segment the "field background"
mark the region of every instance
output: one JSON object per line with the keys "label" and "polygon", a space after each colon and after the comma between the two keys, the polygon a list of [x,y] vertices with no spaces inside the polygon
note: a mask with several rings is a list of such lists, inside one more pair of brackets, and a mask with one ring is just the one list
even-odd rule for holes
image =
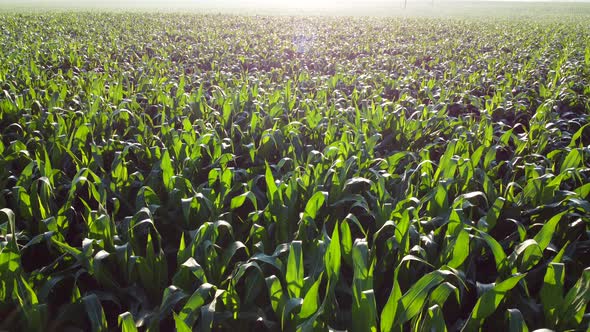
{"label": "field background", "polygon": [[78,1],[74,2],[57,0],[25,0],[21,1],[3,0],[0,3],[0,10],[7,11],[13,11],[82,10],[97,10],[122,9],[134,11],[147,11],[219,13],[250,15],[293,15],[312,16],[323,15],[330,16],[334,15],[349,16],[435,16],[446,17],[450,16],[485,17],[527,16],[540,18],[550,16],[585,16],[590,15],[590,3],[586,1],[548,1],[544,2],[526,1],[443,1],[439,0],[429,1],[408,1],[407,8],[403,9],[401,1],[393,1],[389,3],[364,1],[360,4],[356,1],[348,2],[341,6],[330,6],[314,5],[311,1],[306,9],[296,2],[292,4],[279,4],[275,1],[269,1],[266,5],[261,6],[259,1],[241,1],[238,7],[234,1],[196,1],[191,4],[176,0],[167,1],[163,7],[162,1],[131,1],[127,0],[119,1],[112,0],[98,1]]}
{"label": "field background", "polygon": [[0,22],[0,331],[244,331],[447,331],[590,331],[590,8],[586,3],[462,2],[409,3],[405,11],[397,3],[379,8],[271,9],[201,7],[157,9],[159,4],[106,1],[97,6],[32,2],[2,3]]}

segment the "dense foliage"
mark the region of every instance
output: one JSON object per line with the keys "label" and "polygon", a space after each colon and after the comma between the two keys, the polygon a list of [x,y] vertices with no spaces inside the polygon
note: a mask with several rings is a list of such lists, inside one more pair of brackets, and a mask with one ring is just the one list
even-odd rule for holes
{"label": "dense foliage", "polygon": [[34,331],[93,330],[260,330],[443,331],[506,331],[587,329],[589,325],[590,274],[590,27],[584,18],[529,19],[362,19],[266,17],[172,14],[55,13],[38,15],[5,14],[0,23],[0,329]]}

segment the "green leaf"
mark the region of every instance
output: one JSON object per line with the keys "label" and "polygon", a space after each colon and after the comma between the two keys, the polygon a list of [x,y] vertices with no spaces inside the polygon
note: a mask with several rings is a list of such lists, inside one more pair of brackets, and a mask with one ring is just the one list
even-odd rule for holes
{"label": "green leaf", "polygon": [[507,315],[509,323],[509,332],[527,332],[529,331],[523,316],[521,312],[517,309],[508,309],[507,311]]}
{"label": "green leaf", "polygon": [[543,255],[543,253],[540,247],[537,242],[533,239],[528,239],[516,246],[513,252],[508,259],[512,267],[514,272],[518,271],[521,272],[527,271],[534,267],[541,259]]}
{"label": "green leaf", "polygon": [[266,163],[265,178],[266,183],[267,187],[267,196],[271,204],[274,204],[275,199],[275,194],[277,193],[278,189],[273,176],[271,168],[268,163]]}
{"label": "green leaf", "polygon": [[401,289],[397,281],[398,269],[395,270],[393,281],[393,288],[383,309],[381,313],[380,320],[380,330],[385,332],[394,331],[394,323],[398,308],[399,299],[401,299],[402,295]]}
{"label": "green leaf", "polygon": [[360,292],[361,291],[373,289],[373,273],[371,263],[369,260],[370,259],[370,255],[367,241],[362,239],[356,239],[352,251],[353,271],[354,273],[353,278],[353,282]]}
{"label": "green leaf", "polygon": [[269,293],[269,297],[271,301],[271,305],[275,314],[279,317],[281,324],[281,328],[284,330],[286,324],[290,317],[287,307],[289,299],[288,299],[283,290],[280,280],[274,275],[266,278],[266,282]]}
{"label": "green leaf", "polygon": [[422,277],[415,283],[409,289],[401,298],[398,305],[398,310],[396,313],[395,324],[400,325],[411,319],[422,311],[425,302],[428,297],[430,290],[442,283],[445,279],[446,276],[442,269],[427,274]]}
{"label": "green leaf", "polygon": [[6,208],[2,208],[0,211],[1,213],[5,214],[8,220],[10,235],[11,233],[11,243],[13,244],[15,251],[16,249],[16,225],[15,216],[14,212],[10,209]]}
{"label": "green leaf", "polygon": [[133,316],[130,312],[126,312],[121,314],[118,316],[118,320],[119,328],[120,326],[122,332],[136,332],[137,330]]}
{"label": "green leaf", "polygon": [[447,328],[444,319],[443,313],[441,309],[437,304],[427,309],[428,310],[422,322],[421,326],[420,331],[427,331],[446,332]]}
{"label": "green leaf", "polygon": [[454,243],[453,248],[452,259],[447,265],[452,268],[458,268],[465,260],[469,256],[470,252],[470,242],[469,233],[462,228]]}
{"label": "green leaf", "polygon": [[590,195],[590,183],[586,183],[575,189],[574,192],[578,194],[581,197],[589,197]]}
{"label": "green leaf", "polygon": [[318,318],[323,312],[323,306],[320,306],[317,312],[312,316],[299,325],[297,326],[296,331],[299,332],[307,332],[322,331],[322,327],[321,322]]}
{"label": "green leaf", "polygon": [[19,278],[15,281],[17,290],[14,295],[18,300],[20,307],[24,314],[26,320],[26,324],[29,329],[38,330],[42,329],[46,324],[46,306],[39,303],[37,295],[33,289],[31,284],[25,280],[23,276],[19,276]]}
{"label": "green leaf", "polygon": [[6,282],[11,279],[6,275],[16,275],[16,272],[20,269],[21,265],[20,260],[20,255],[11,248],[7,247],[3,247],[5,248],[0,248],[0,276],[3,278],[0,278],[0,282]]}
{"label": "green leaf", "polygon": [[91,328],[93,332],[102,331],[107,331],[108,328],[106,318],[101,304],[98,298],[95,294],[90,294],[82,298],[82,301],[86,310],[86,312],[91,324]]}
{"label": "green leaf", "polygon": [[565,170],[570,169],[574,169],[578,167],[582,162],[583,158],[582,154],[579,149],[572,149],[568,154],[562,164],[560,168],[560,172],[563,173]]}
{"label": "green leaf", "polygon": [[176,332],[190,332],[193,330],[175,313],[173,313],[173,317],[174,319]]}
{"label": "green leaf", "polygon": [[204,305],[211,296],[212,292],[216,290],[215,286],[208,283],[205,283],[198,288],[191,296],[187,301],[178,315],[176,316],[181,320],[188,325],[186,326],[192,327],[197,320],[200,308]]}
{"label": "green leaf", "polygon": [[460,303],[460,298],[459,289],[450,283],[448,282],[444,282],[439,285],[431,292],[430,297],[429,303],[437,305],[442,308],[450,295],[453,293],[456,295],[457,303]]}
{"label": "green leaf", "polygon": [[369,190],[372,185],[372,181],[368,179],[360,177],[355,177],[346,181],[344,185],[343,192],[351,193],[356,194],[364,192]]}
{"label": "green leaf", "polygon": [[352,251],[353,245],[352,240],[352,236],[348,222],[345,221],[340,224],[341,241],[341,245],[343,260],[348,264],[352,264]]}
{"label": "green leaf", "polygon": [[519,281],[523,279],[527,274],[521,274],[509,278],[497,284],[491,289],[485,292],[478,300],[471,314],[462,330],[463,331],[476,331],[487,317],[494,313],[507,293],[509,291],[517,285]]}
{"label": "green leaf", "polygon": [[301,319],[305,319],[313,315],[318,310],[319,306],[319,288],[322,278],[323,274],[320,274],[320,276],[312,285],[305,295],[299,316]]}
{"label": "green leaf", "polygon": [[293,241],[290,246],[289,254],[288,258],[287,269],[285,278],[287,283],[287,287],[290,297],[300,297],[304,282],[304,273],[303,258],[302,245],[301,241]]}
{"label": "green leaf", "polygon": [[194,258],[190,257],[182,264],[178,267],[176,273],[173,277],[172,284],[179,287],[186,291],[192,289],[198,285],[207,282],[207,280],[204,269],[198,264]]}
{"label": "green leaf", "polygon": [[162,170],[163,184],[164,182],[165,188],[170,192],[173,188],[173,184],[172,177],[174,176],[174,172],[171,159],[170,156],[169,152],[166,148],[163,155],[162,154],[161,164],[160,166]]}
{"label": "green leaf", "polygon": [[[576,131],[572,137],[570,142],[569,147],[572,148],[576,146],[576,141],[580,139],[580,138],[586,129],[587,131],[590,126],[590,123],[589,123],[587,124],[586,124]],[[588,48],[587,50],[587,54],[589,54],[588,52]],[[583,143],[580,143],[580,147],[582,144]]]}
{"label": "green leaf", "polygon": [[360,331],[377,332],[377,309],[375,296],[373,288],[369,290],[365,290],[361,292],[360,296],[356,299],[359,303],[356,316],[353,311],[353,327],[352,331]]}
{"label": "green leaf", "polygon": [[[402,331],[399,325],[396,318],[401,315],[400,312],[406,308],[401,304],[402,294],[398,281],[399,271],[402,265],[410,261],[417,261],[428,265],[428,263],[417,257],[410,255],[406,255],[397,266],[394,273],[392,290],[386,303],[381,313],[380,322],[381,331]],[[449,271],[440,270],[430,273],[434,273],[438,275],[446,275]],[[420,279],[424,283],[429,277],[426,275]],[[420,291],[416,288],[414,288],[413,294]],[[408,295],[409,291],[405,294]]]}
{"label": "green leaf", "polygon": [[543,226],[534,238],[534,239],[538,244],[541,250],[544,251],[550,243],[554,233],[557,225],[562,218],[567,212],[567,211],[558,214],[553,217],[547,222]]}
{"label": "green leaf", "polygon": [[248,191],[248,192],[232,198],[231,202],[230,207],[232,210],[241,207],[244,203],[245,202],[246,198],[250,200],[256,211],[258,209],[256,197],[255,196],[252,192]]}
{"label": "green leaf", "polygon": [[160,320],[171,314],[172,310],[178,303],[186,298],[187,294],[180,289],[174,286],[168,286],[164,291],[162,297],[162,301],[158,310],[158,316]]}
{"label": "green leaf", "polygon": [[590,267],[584,270],[581,277],[576,283],[568,292],[563,301],[561,306],[557,310],[558,326],[563,329],[579,325],[580,324],[586,307],[590,301]]}
{"label": "green leaf", "polygon": [[503,271],[506,264],[507,257],[501,245],[492,237],[488,234],[484,232],[477,230],[481,236],[490,248],[494,257],[495,262],[497,271],[499,272]]}
{"label": "green leaf", "polygon": [[492,207],[487,212],[485,220],[488,226],[486,231],[493,229],[496,225],[497,221],[504,206],[506,200],[502,197],[498,197],[495,201]]}
{"label": "green leaf", "polygon": [[356,239],[352,252],[353,258],[353,266],[354,270],[353,281],[352,330],[357,331],[377,331],[377,312],[375,298],[373,288],[373,267],[369,259],[369,251],[367,241],[359,239]]}
{"label": "green leaf", "polygon": [[318,212],[324,203],[325,199],[328,197],[328,193],[323,191],[319,191],[321,192],[316,192],[309,200],[307,203],[304,211],[305,215],[309,216],[310,218],[315,219],[317,215]]}
{"label": "green leaf", "polygon": [[338,222],[334,228],[330,242],[328,247],[324,256],[324,262],[329,279],[332,285],[336,285],[335,284],[339,277],[341,262],[341,250],[338,227]]}

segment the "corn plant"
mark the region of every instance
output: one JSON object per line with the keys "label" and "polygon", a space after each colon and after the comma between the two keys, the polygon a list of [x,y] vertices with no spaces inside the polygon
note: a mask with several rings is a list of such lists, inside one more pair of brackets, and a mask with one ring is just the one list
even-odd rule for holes
{"label": "corn plant", "polygon": [[579,5],[583,14],[537,18],[391,18],[263,17],[184,14],[81,12],[0,14],[0,316],[0,330],[181,331],[265,330],[272,331],[527,331],[531,330],[582,331],[590,329],[590,32],[587,6]]}

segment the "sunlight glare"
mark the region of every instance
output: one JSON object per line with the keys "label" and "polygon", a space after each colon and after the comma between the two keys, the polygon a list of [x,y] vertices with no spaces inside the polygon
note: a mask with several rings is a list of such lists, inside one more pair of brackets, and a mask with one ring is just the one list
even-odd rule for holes
{"label": "sunlight glare", "polygon": [[[307,9],[335,8],[346,8],[355,5],[359,5],[364,3],[360,0],[298,0],[294,1],[290,0],[251,0],[250,3],[258,7],[281,7]],[[385,0],[380,0],[377,2],[381,2]]]}

